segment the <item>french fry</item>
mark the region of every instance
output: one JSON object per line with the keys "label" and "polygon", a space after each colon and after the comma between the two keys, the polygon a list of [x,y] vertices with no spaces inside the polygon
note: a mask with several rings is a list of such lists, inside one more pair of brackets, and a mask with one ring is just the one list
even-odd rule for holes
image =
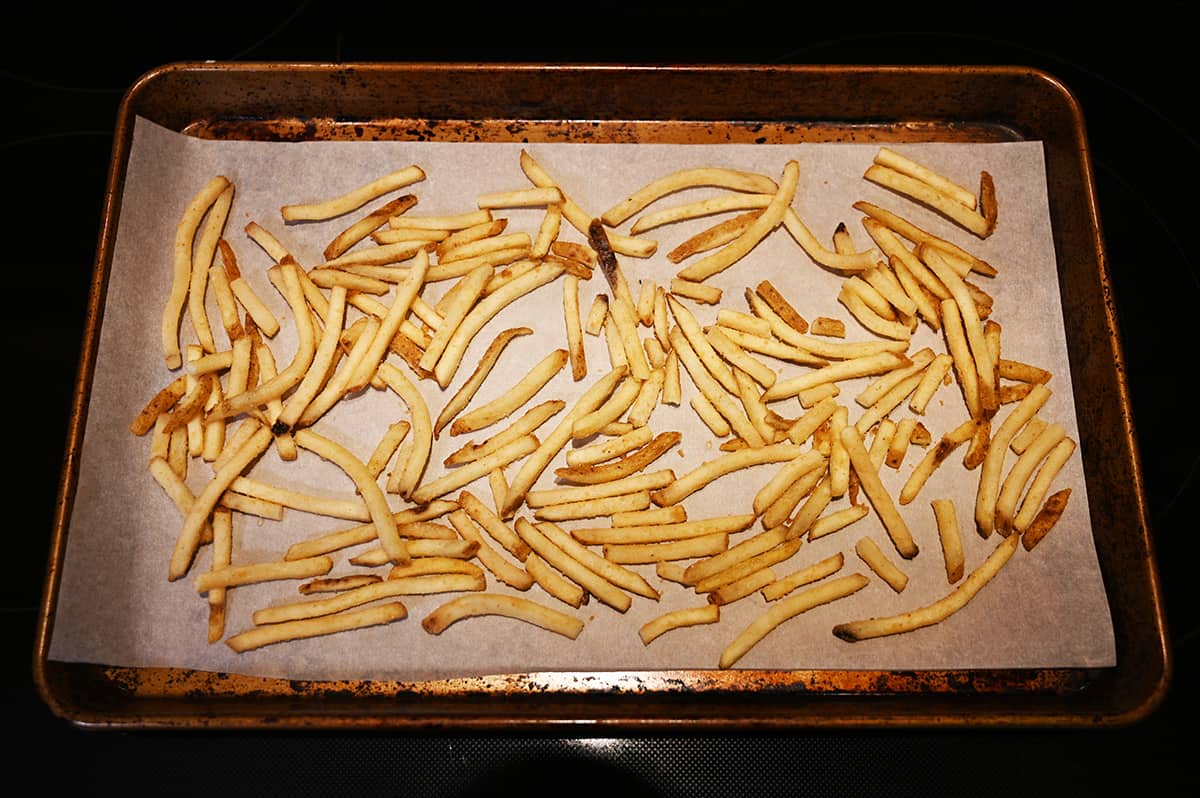
{"label": "french fry", "polygon": [[1015,552],[1020,536],[1012,535],[1000,542],[982,563],[955,587],[949,594],[926,606],[898,615],[836,624],[833,629],[833,635],[848,642],[857,642],[878,637],[901,634],[941,623],[967,605],[985,585],[992,581]]}
{"label": "french fry", "polygon": [[996,508],[1005,458],[1010,442],[1026,423],[1033,419],[1053,394],[1045,385],[1039,384],[1008,414],[993,434],[987,452],[981,465],[974,514],[976,529],[980,536],[987,539],[996,528]]}
{"label": "french fry", "polygon": [[408,561],[409,556],[405,542],[399,535],[394,518],[383,491],[364,464],[345,447],[308,429],[295,432],[296,444],[337,465],[351,478],[367,506],[381,544],[394,564],[402,564]]}
{"label": "french fry", "polygon": [[[284,556],[284,560],[293,560],[328,554],[377,540],[378,534],[373,522],[339,530],[307,540],[298,541],[290,546]],[[393,514],[398,533],[406,537],[413,537],[415,530],[411,526],[446,514],[455,508],[455,503],[447,501],[435,501],[424,507],[399,511]],[[447,530],[453,537],[453,530]]]}
{"label": "french fry", "polygon": [[869,580],[860,574],[854,574],[810,587],[798,594],[778,601],[739,634],[722,652],[718,666],[723,669],[731,668],[768,634],[787,621],[802,613],[817,607],[851,595],[866,586]]}
{"label": "french fry", "polygon": [[841,530],[862,519],[870,512],[867,504],[852,504],[847,507],[820,517],[812,523],[808,530],[808,539],[812,541]]}
{"label": "french fry", "polygon": [[422,620],[422,626],[428,633],[438,635],[442,633],[450,626],[464,619],[482,616],[501,616],[533,624],[546,630],[575,640],[584,628],[583,621],[570,615],[522,597],[486,593],[468,595],[453,599],[439,606]]}
{"label": "french fry", "polygon": [[878,473],[864,445],[861,434],[854,425],[847,425],[842,431],[840,438],[849,455],[852,466],[868,499],[883,523],[886,530],[898,552],[906,559],[914,558],[919,550],[902,515],[897,511],[895,503],[880,479]]}
{"label": "french fry", "polygon": [[840,552],[810,565],[797,570],[763,587],[760,592],[765,600],[774,601],[801,587],[820,580],[835,573],[843,567],[844,561],[844,554]]}
{"label": "french fry", "polygon": [[[756,448],[761,447],[765,442],[744,411],[723,386],[714,376],[678,325],[671,328],[670,337],[672,350],[678,352],[678,357],[694,383],[704,397],[725,421],[732,430]],[[738,388],[735,380],[733,384],[733,393],[737,393]],[[712,357],[724,364],[714,352]],[[712,347],[705,342],[705,346]]]}
{"label": "french fry", "polygon": [[397,458],[397,463],[388,477],[387,490],[406,498],[411,498],[425,471],[432,450],[433,432],[428,407],[422,395],[411,381],[397,368],[387,361],[379,365],[378,374],[388,388],[399,396],[408,408],[411,425],[411,437],[403,444]]}
{"label": "french fry", "polygon": [[686,510],[682,505],[672,505],[664,508],[653,507],[642,510],[613,513],[610,517],[610,522],[613,527],[622,527],[677,523],[687,521],[688,517]]}
{"label": "french fry", "polygon": [[536,554],[600,601],[618,611],[624,613],[632,605],[632,600],[628,594],[601,575],[591,569],[583,562],[577,559],[568,551],[558,546],[540,529],[524,517],[518,517],[514,524],[516,531]]}
{"label": "french fry", "polygon": [[950,498],[934,499],[931,503],[942,549],[947,580],[951,585],[957,582],[963,577],[964,557],[955,504]]}
{"label": "french fry", "polygon": [[185,516],[171,556],[168,578],[173,582],[187,574],[200,543],[201,531],[207,527],[209,515],[233,479],[237,476],[264,452],[273,440],[269,428],[260,427],[248,439],[213,476],[198,495]]}
{"label": "french fry", "polygon": [[694,607],[687,607],[667,612],[648,621],[639,628],[639,636],[645,646],[652,642],[668,632],[677,629],[700,625],[717,623],[720,619],[720,607],[716,604],[706,604]]}
{"label": "french fry", "polygon": [[[609,233],[609,239],[617,253],[634,257],[646,258],[657,252],[657,242]],[[593,218],[563,191],[561,207],[564,218],[583,235],[587,236]],[[522,150],[519,161],[521,169],[533,184],[540,187],[558,187],[554,180],[527,150]]]}
{"label": "french fry", "polygon": [[[703,230],[680,243],[667,254],[668,261],[677,264],[694,255],[720,247],[731,242],[744,232],[747,227],[762,214],[762,210],[753,210],[725,220]],[[683,281],[693,285],[704,285],[688,281]],[[756,202],[760,199],[761,195],[754,196]],[[767,197],[767,205],[771,198]]]}
{"label": "french fry", "polygon": [[448,517],[449,521],[464,539],[478,544],[476,555],[484,567],[500,581],[513,588],[522,591],[530,589],[534,583],[533,578],[522,568],[512,563],[488,544],[481,529],[471,515],[464,508],[450,512]]}
{"label": "french fry", "polygon": [[727,533],[712,533],[692,537],[662,542],[640,543],[615,543],[605,544],[603,548],[603,556],[610,561],[620,564],[645,564],[679,560],[687,560],[714,555],[728,549],[729,537]]}
{"label": "french fry", "polygon": [[453,422],[450,429],[451,435],[461,435],[480,430],[495,424],[509,416],[533,398],[568,362],[569,355],[566,349],[557,349],[545,356],[519,380],[495,399],[461,416]]}
{"label": "french fry", "polygon": [[1032,550],[1049,532],[1057,523],[1067,506],[1071,493],[1071,488],[1063,488],[1048,497],[1040,508],[1021,532],[1020,539],[1023,546],[1027,551]]}
{"label": "french fry", "polygon": [[412,165],[389,173],[332,198],[309,203],[288,204],[281,207],[280,213],[285,222],[308,221],[320,221],[332,219],[358,209],[368,202],[390,192],[423,180],[426,176],[419,166]]}
{"label": "french fry", "polygon": [[422,484],[411,493],[411,500],[417,504],[423,504],[466,486],[477,479],[485,477],[493,470],[507,465],[537,450],[541,442],[534,435],[525,435],[477,460],[457,467],[442,476]]}
{"label": "french fry", "polygon": [[754,522],[755,516],[750,514],[725,515],[687,521],[604,527],[585,527],[573,529],[571,533],[574,538],[585,545],[630,544],[645,544],[678,541],[700,537],[709,537],[715,534],[733,534],[749,528]]}
{"label": "french fry", "polygon": [[556,186],[546,186],[489,193],[480,195],[477,201],[480,208],[491,210],[510,208],[516,208],[537,207],[551,205],[557,205],[563,202],[562,192]]}
{"label": "french fry", "polygon": [[681,432],[667,431],[658,434],[648,443],[615,460],[599,464],[555,469],[555,475],[562,481],[578,485],[594,485],[611,482],[631,476],[642,471],[679,443],[682,438]]}
{"label": "french fry", "polygon": [[705,304],[713,305],[719,303],[723,295],[722,289],[696,281],[676,276],[671,280],[668,298],[675,296],[684,297]]}
{"label": "french fry", "polygon": [[635,379],[625,378],[604,402],[590,412],[577,419],[572,425],[571,436],[576,440],[588,438],[596,434],[606,425],[617,420],[630,410],[641,394],[644,383]]}
{"label": "french fry", "polygon": [[533,330],[528,327],[517,327],[504,330],[497,335],[487,349],[470,376],[446,404],[440,413],[434,426],[435,438],[446,425],[450,423],[458,413],[466,407],[494,367],[506,347],[517,337],[532,334]]}
{"label": "french fry", "polygon": [[550,462],[566,445],[572,437],[575,422],[591,413],[607,399],[625,376],[624,369],[614,369],[600,379],[583,394],[569,412],[522,464],[517,473],[510,482],[500,517],[511,517]]}
{"label": "french fry", "polygon": [[541,589],[551,596],[575,608],[579,608],[588,601],[590,594],[580,586],[563,575],[538,555],[531,552],[525,560],[525,568]]}
{"label": "french fry", "polygon": [[336,236],[324,249],[323,256],[327,261],[339,256],[386,224],[390,218],[406,212],[417,203],[417,197],[411,193],[389,201],[355,222]]}
{"label": "french fry", "polygon": [[861,537],[855,545],[855,551],[863,562],[892,588],[898,594],[904,590],[908,582],[908,576],[898,568],[890,561],[872,538],[868,537]]}
{"label": "french fry", "polygon": [[1033,520],[1055,478],[1076,450],[1076,442],[1065,435],[1050,450],[1044,458],[1020,503],[1019,510],[1012,520],[1011,528],[1017,532],[1024,532]]}
{"label": "french fry", "polygon": [[889,147],[881,147],[874,158],[874,162],[909,176],[930,186],[971,210],[975,210],[977,206],[977,198],[972,192],[954,182],[945,176]]}
{"label": "french fry", "polygon": [[[381,581],[383,577],[377,574],[351,574],[337,577],[322,577],[313,579],[298,586],[298,591],[303,595],[307,595],[342,591]],[[210,597],[214,592],[210,590]]]}
{"label": "french fry", "polygon": [[629,432],[610,439],[567,451],[566,460],[568,466],[575,467],[600,463],[616,458],[648,443],[652,440],[654,433],[648,426],[643,425],[635,428]]}
{"label": "french fry", "polygon": [[179,338],[179,329],[191,284],[191,274],[193,266],[193,248],[195,237],[204,216],[231,183],[227,177],[219,175],[213,177],[188,202],[176,226],[173,254],[172,282],[168,297],[164,305],[161,323],[161,337],[162,349],[167,368],[172,370],[180,368],[183,361]]}
{"label": "french fry", "polygon": [[563,306],[567,345],[571,366],[573,380],[577,382],[587,376],[587,364],[579,306],[579,278],[569,274],[564,276],[563,291]]}
{"label": "french fry", "polygon": [[1001,484],[995,507],[995,530],[1006,536],[1013,531],[1013,519],[1016,514],[1018,504],[1028,482],[1037,467],[1066,436],[1065,428],[1059,423],[1049,423],[1023,453],[1018,457]]}
{"label": "french fry", "polygon": [[661,596],[660,592],[651,585],[637,572],[623,567],[606,559],[578,542],[570,534],[554,523],[546,521],[536,525],[538,531],[544,535],[550,543],[562,550],[564,553],[617,587],[637,595],[657,601]]}
{"label": "french fry", "polygon": [[302,579],[327,574],[333,565],[332,559],[326,556],[318,556],[301,560],[289,561],[269,561],[238,565],[231,565],[201,573],[196,577],[195,586],[197,592],[203,594],[214,588],[228,588],[279,580]]}
{"label": "french fry", "polygon": [[518,419],[480,444],[469,442],[446,458],[443,464],[448,467],[472,462],[481,458],[525,435],[532,434],[548,420],[565,408],[565,401],[557,399],[543,402],[530,408]]}
{"label": "french fry", "polygon": [[835,271],[853,273],[869,268],[878,261],[878,251],[873,249],[859,252],[836,252],[823,247],[793,209],[789,207],[785,210],[782,220],[784,227],[801,248],[812,260],[820,265]]}
{"label": "french fry", "polygon": [[562,267],[549,264],[542,264],[504,286],[477,303],[461,322],[448,342],[435,369],[436,378],[442,388],[446,388],[454,375],[470,342],[482,327],[503,308],[519,298],[552,281],[562,273]]}
{"label": "french fry", "polygon": [[865,178],[929,207],[980,238],[987,238],[993,231],[994,225],[976,210],[964,206],[934,187],[888,167],[872,164],[864,174]]}
{"label": "french fry", "polygon": [[560,504],[547,505],[537,508],[534,512],[534,518],[543,521],[562,521],[591,518],[599,516],[608,516],[613,513],[647,509],[650,504],[649,491],[640,491],[635,493],[621,494],[607,497]]}
{"label": "french fry", "polygon": [[790,206],[795,194],[799,178],[799,165],[795,160],[786,162],[778,188],[771,202],[736,239],[715,252],[684,268],[678,276],[684,279],[700,282],[728,268],[745,256],[772,230],[783,222],[785,212]]}
{"label": "french fry", "polygon": [[764,175],[716,167],[699,167],[674,172],[650,182],[602,214],[601,218],[608,227],[616,227],[649,205],[667,195],[694,187],[718,187],[749,194],[775,194],[778,190],[777,183]]}
{"label": "french fry", "polygon": [[226,643],[233,650],[239,653],[290,640],[309,638],[394,622],[407,617],[407,609],[400,601],[322,617],[252,628],[227,639]]}
{"label": "french fry", "polygon": [[750,448],[720,456],[706,461],[685,474],[670,485],[652,492],[651,497],[655,504],[662,506],[677,503],[721,477],[742,469],[764,464],[783,462],[795,459],[803,453],[801,448],[788,442]]}

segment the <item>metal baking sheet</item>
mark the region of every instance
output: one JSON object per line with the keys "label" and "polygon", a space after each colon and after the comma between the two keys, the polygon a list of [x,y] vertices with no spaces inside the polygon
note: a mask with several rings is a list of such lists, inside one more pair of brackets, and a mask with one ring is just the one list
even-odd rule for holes
{"label": "metal baking sheet", "polygon": [[[912,722],[955,717],[933,696],[1003,696],[1005,711],[994,711],[993,721],[1091,722],[1126,718],[1153,702],[1166,671],[1144,683],[1147,698],[1139,706],[1108,714],[1092,708],[1082,715],[1069,708],[1081,695],[1096,696],[1096,686],[1129,671],[1121,643],[1121,614],[1127,585],[1112,586],[1110,572],[1106,572],[1118,643],[1118,664],[1116,668],[941,671],[788,671],[715,673],[707,671],[622,674],[549,673],[418,682],[286,682],[288,688],[276,694],[274,680],[167,668],[96,668],[84,682],[115,685],[124,698],[134,697],[133,716],[85,710],[57,700],[63,693],[51,689],[50,673],[72,673],[75,680],[90,667],[39,660],[39,674],[48,699],[82,722],[192,724],[200,721],[186,708],[188,695],[208,694],[204,723],[285,723],[358,722],[367,717],[386,717],[397,723],[446,723],[491,724],[501,720],[489,712],[473,710],[498,690],[510,698],[505,707],[515,716],[535,721],[566,720],[573,714],[620,724],[623,711],[664,723],[682,720],[670,696],[681,692],[707,701],[706,724],[744,723],[760,712],[777,723],[894,723],[896,711]],[[957,108],[954,115],[908,118],[903,113],[880,119],[877,109],[838,109],[852,118],[831,120],[824,114],[780,115],[755,121],[729,121],[762,114],[769,109],[728,108],[709,119],[646,118],[648,109],[634,106],[590,123],[547,119],[544,112],[515,120],[511,109],[481,107],[481,99],[464,97],[457,114],[444,119],[412,116],[411,109],[390,108],[384,102],[360,119],[335,118],[304,106],[319,98],[324,81],[354,77],[367,95],[382,91],[390,81],[424,81],[431,90],[458,71],[438,66],[331,68],[297,66],[289,71],[267,66],[257,70],[242,65],[223,67],[179,66],[151,75],[130,94],[121,122],[125,132],[139,114],[200,137],[278,139],[410,139],[511,141],[578,141],[685,143],[713,141],[767,142],[856,141],[996,141],[1030,139],[1045,142],[1052,215],[1062,200],[1056,193],[1058,148],[1073,138],[1082,142],[1082,129],[1068,95],[1045,76],[1000,70],[979,70],[970,79],[1009,87],[1009,91],[1027,93],[1026,104],[1000,118],[976,108]],[[914,87],[922,80],[937,80],[949,92],[965,77],[962,71],[818,70],[700,69],[696,70],[574,69],[544,70],[506,67],[472,71],[472,85],[506,88],[503,96],[546,89],[546,81],[553,81],[553,104],[570,103],[573,95],[563,87],[582,88],[581,77],[599,74],[616,84],[635,76],[647,87],[663,80],[686,81],[697,98],[724,80],[791,80],[793,91],[803,85],[809,102],[813,86],[840,87],[838,81],[891,79]],[[334,698],[349,693],[411,698],[399,714],[367,702],[346,717],[337,709],[327,721],[314,720],[310,711],[274,713],[275,698],[290,691],[300,696],[322,696],[320,716],[339,703]],[[285,75],[311,82],[305,100],[293,108],[282,107],[249,114],[239,103],[254,103],[264,85]],[[202,107],[186,118],[171,118],[179,109],[154,114],[155,89],[172,80],[181,81],[173,88],[186,98],[193,90]],[[849,713],[840,715],[834,704],[813,715],[810,707],[793,703],[797,688],[810,695],[856,694]],[[1115,354],[1112,360],[1083,364],[1120,383],[1112,319],[1101,305],[1098,333]],[[1063,280],[1063,302],[1069,346],[1078,340],[1072,302],[1078,280]],[[96,310],[104,289],[104,272],[111,260],[111,220],[106,218],[106,233],[98,260]],[[1097,231],[1090,243],[1096,260],[1080,267],[1103,292],[1102,252]],[[60,555],[75,475],[68,468],[63,485],[64,505],[55,550]],[[1092,518],[1102,569],[1105,557],[1103,540],[1112,521],[1093,506]],[[1144,585],[1133,585],[1134,598],[1149,600],[1150,618],[1159,618],[1152,577]],[[263,698],[257,710],[221,705],[219,697],[245,697],[247,692]],[[129,141],[120,137],[113,172],[113,187],[119,186]],[[637,695],[637,709],[595,702],[598,696]],[[742,703],[725,704],[729,692],[754,695],[758,710],[747,715]],[[50,629],[56,572],[62,562],[53,562],[48,582],[46,631]],[[911,708],[878,713],[867,701],[877,700],[888,695],[887,706],[913,701]],[[1074,258],[1058,247],[1059,273],[1070,275]],[[1135,529],[1145,530],[1140,517],[1141,497],[1125,491],[1133,502]],[[1093,376],[1093,371],[1079,372],[1078,346],[1072,351],[1071,373]],[[83,410],[90,365],[85,363],[79,408]],[[1090,186],[1085,161],[1076,164],[1083,186]],[[1087,462],[1089,495],[1094,491],[1096,480],[1091,461]],[[1082,450],[1087,454],[1087,424],[1081,419]],[[1131,446],[1127,466],[1136,472],[1135,456]],[[1112,410],[1127,418],[1121,400]],[[1151,558],[1144,559],[1150,578],[1154,572]],[[864,121],[854,122],[855,112],[864,112]],[[1091,401],[1080,413],[1095,412]],[[1105,490],[1105,510],[1113,497]],[[1076,150],[1075,157],[1086,157],[1086,150]],[[73,451],[79,440],[72,434]],[[1063,235],[1056,229],[1056,245]]]}

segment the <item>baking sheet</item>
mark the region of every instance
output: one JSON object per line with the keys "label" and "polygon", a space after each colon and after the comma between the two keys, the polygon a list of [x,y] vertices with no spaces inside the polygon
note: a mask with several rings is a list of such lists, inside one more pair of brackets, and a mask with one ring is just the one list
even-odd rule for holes
{"label": "baking sheet", "polygon": [[[1040,143],[906,145],[903,150],[970,185],[985,168],[996,178],[1001,210],[997,233],[983,242],[861,178],[878,145],[677,145],[372,142],[267,143],[196,140],[139,119],[133,139],[49,655],[56,660],[139,667],[163,666],[307,679],[420,679],[545,670],[629,671],[714,668],[722,649],[767,606],[757,595],[724,608],[720,625],[673,632],[645,648],[636,635],[641,623],[671,608],[699,603],[694,593],[654,579],[652,567],[637,567],[664,590],[659,603],[637,598],[628,613],[619,614],[594,600],[577,613],[588,623],[576,642],[502,618],[467,621],[436,637],[425,634],[418,621],[447,596],[408,598],[409,619],[386,627],[276,646],[240,655],[205,641],[207,606],[188,579],[169,584],[165,573],[180,515],[145,471],[148,441],[128,434],[129,420],[168,378],[157,344],[159,312],[170,281],[170,245],[179,213],[192,194],[213,174],[227,174],[238,188],[226,233],[260,294],[285,318],[286,305],[264,277],[270,259],[240,231],[254,220],[276,233],[305,266],[318,262],[320,250],[348,221],[284,226],[277,215],[280,204],[324,198],[410,163],[420,164],[429,177],[413,187],[419,215],[469,211],[480,193],[526,187],[517,156],[525,145],[574,200],[596,215],[650,179],[689,165],[724,165],[777,177],[788,158],[799,160],[802,176],[794,208],[824,240],[844,220],[860,246],[870,245],[851,203],[871,200],[971,249],[1001,270],[986,286],[995,298],[994,317],[1005,327],[1004,354],[1051,369],[1054,395],[1042,415],[1061,422],[1078,441],[1055,269]],[[1056,484],[1073,487],[1071,503],[1058,528],[1032,553],[1019,552],[1002,574],[959,615],[933,629],[850,645],[829,634],[835,622],[916,608],[947,592],[929,498],[956,497],[969,570],[995,545],[969,530],[976,475],[949,459],[905,513],[923,553],[903,565],[911,580],[900,597],[878,579],[854,597],[802,615],[765,638],[737,667],[781,669],[932,669],[1108,666],[1115,662],[1111,623],[1094,551],[1079,455],[1074,456]],[[841,278],[818,267],[779,229],[739,265],[709,280],[741,311],[743,288],[769,276],[804,313],[847,319],[850,338],[867,338],[834,299]],[[537,331],[515,344],[472,403],[476,405],[500,393],[550,349],[564,345],[557,283],[508,308],[477,336],[452,391],[499,328],[528,324]],[[387,424],[405,415],[397,397],[372,391],[323,418],[319,429],[366,458]],[[290,511],[283,524],[241,518],[235,530],[235,562],[277,558],[293,541],[351,524]],[[661,462],[681,474],[718,453],[716,441],[692,417],[685,401],[695,389],[684,374],[684,404],[655,411],[652,427],[684,431],[684,444]],[[310,456],[286,465],[269,454],[253,475],[326,495],[351,496],[353,487],[342,473]],[[685,502],[691,519],[741,511],[772,472],[768,465],[723,479]],[[883,528],[873,514],[849,529],[806,545],[778,574],[845,550],[846,572],[867,572],[853,553],[853,542],[866,533],[890,550]],[[254,609],[299,598],[293,582],[238,588],[230,594],[229,632],[247,629]],[[661,243],[652,259],[621,258],[628,279],[667,282],[677,269],[663,256],[704,222],[649,233]],[[574,399],[607,362],[603,339],[587,338],[590,380],[574,385],[564,370],[538,396]],[[925,422],[936,436],[966,418],[956,389],[943,388]],[[435,447],[427,479],[441,473],[441,459],[463,441],[444,435]],[[510,230],[536,230],[540,211],[508,212]],[[899,472],[883,469],[884,484],[897,491],[917,458],[912,451]],[[273,345],[282,364],[295,346],[286,324]],[[449,394],[421,382],[434,415]],[[599,274],[581,292],[584,311],[603,282]],[[945,347],[922,327],[912,346]],[[537,484],[548,488],[561,455]],[[861,381],[844,386],[843,397],[852,397]],[[192,472],[198,486],[206,472],[202,465]],[[430,286],[432,302],[448,285]],[[714,311],[693,306],[703,322]],[[207,566],[203,551],[193,573]]]}

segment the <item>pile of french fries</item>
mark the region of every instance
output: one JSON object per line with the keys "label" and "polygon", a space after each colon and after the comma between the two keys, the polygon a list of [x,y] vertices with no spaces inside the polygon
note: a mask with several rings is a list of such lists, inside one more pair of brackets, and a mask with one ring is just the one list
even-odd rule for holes
{"label": "pile of french fries", "polygon": [[[910,581],[904,564],[922,554],[909,524],[936,528],[945,570],[944,598],[916,609],[897,600],[896,615],[838,622],[831,634],[852,642],[934,626],[965,607],[1022,546],[1031,551],[1066,509],[1070,488],[1054,490],[1057,477],[1076,449],[1063,424],[1040,414],[1050,396],[1051,372],[1003,356],[986,281],[999,278],[990,263],[910,222],[903,208],[919,203],[981,240],[993,233],[999,218],[996,186],[985,171],[976,194],[891,148],[883,146],[863,178],[891,190],[899,211],[863,201],[853,205],[873,246],[857,250],[844,223],[824,246],[795,211],[800,164],[789,160],[775,176],[704,166],[660,176],[600,214],[581,208],[526,149],[519,160],[529,185],[479,196],[475,207],[439,217],[415,213],[424,170],[414,164],[325,200],[281,205],[279,220],[250,221],[236,240],[226,231],[236,187],[221,175],[199,189],[180,215],[173,247],[173,283],[161,314],[165,383],[131,423],[132,434],[149,437],[149,473],[179,510],[181,522],[167,569],[168,580],[190,579],[209,608],[208,639],[238,651],[404,620],[410,596],[443,596],[420,625],[435,636],[462,619],[500,614],[575,640],[586,628],[580,608],[593,599],[617,613],[675,590],[695,595],[693,605],[662,613],[636,630],[645,646],[674,630],[700,625],[726,642],[717,667],[730,668],[768,634],[802,612],[850,596],[877,579],[901,595]],[[734,267],[771,235],[788,235],[814,265],[839,276],[843,318],[807,318],[798,291],[747,275],[743,296],[728,297],[708,279]],[[337,531],[296,540],[278,561],[234,562],[237,515],[283,521],[293,511],[344,521]],[[358,453],[323,429],[322,419],[335,407],[378,390],[396,395],[408,414],[380,424],[374,451]],[[308,452],[342,469],[355,491],[340,500],[317,496],[256,477],[255,466],[271,447],[287,463]],[[718,454],[678,474],[663,457],[685,445],[683,433],[656,425],[656,409],[689,408],[720,443]],[[932,495],[926,516],[905,509],[960,446],[962,468],[979,472],[974,507]],[[296,600],[257,609],[251,628],[226,632],[228,596],[241,585],[294,580]],[[634,287],[626,271],[659,251],[649,231],[686,223],[700,230],[666,255],[680,269],[667,281],[648,268]],[[763,476],[755,492],[725,498],[725,515],[694,517],[688,498],[749,471]],[[271,227],[329,224],[331,235],[319,263],[301,264]],[[496,368],[509,344],[553,321],[562,344],[516,370]],[[537,291],[561,296],[561,318],[512,321],[505,309]],[[953,429],[927,429],[925,411],[939,391],[961,395],[966,417]],[[744,629],[723,629],[721,608],[757,593],[768,608]],[[982,562],[965,562],[960,517],[966,511],[980,537],[999,541]],[[273,263],[264,276],[241,273],[236,250],[247,242],[264,250]],[[845,539],[845,551],[811,562],[802,543],[837,533]],[[569,400],[543,391],[565,368],[583,392]],[[519,208],[540,211],[537,229],[510,230],[506,211]],[[434,444],[443,434],[474,437],[437,463]],[[910,351],[913,334],[925,324],[945,346]],[[909,470],[902,490],[892,495],[880,475],[885,468]],[[886,535],[853,534],[854,524],[874,513]],[[297,340],[284,363],[272,343],[285,327]],[[712,191],[705,200],[671,205],[671,196],[692,188]],[[603,338],[606,362],[587,359],[586,337]],[[262,293],[277,290],[289,313],[277,318]],[[469,371],[463,359],[475,342],[489,346]],[[488,402],[475,399],[488,381],[506,381]],[[417,386],[434,384],[442,401],[431,407]],[[599,282],[590,307],[581,307],[581,287]],[[841,393],[857,379],[868,386],[852,397]],[[195,567],[201,548],[210,547],[207,569]],[[220,318],[208,318],[211,296]]]}

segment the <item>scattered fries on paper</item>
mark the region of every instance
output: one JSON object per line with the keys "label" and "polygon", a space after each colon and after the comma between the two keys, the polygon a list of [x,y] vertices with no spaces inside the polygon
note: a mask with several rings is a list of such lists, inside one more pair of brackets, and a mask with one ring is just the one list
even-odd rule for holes
{"label": "scattered fries on paper", "polygon": [[[635,603],[680,599],[628,633],[660,648],[689,635],[720,639],[719,669],[748,659],[759,641],[800,614],[840,602],[877,582],[895,594],[893,616],[838,619],[830,634],[850,643],[938,625],[962,610],[1022,547],[1030,553],[1063,514],[1071,491],[1055,484],[1077,447],[1061,421],[1042,414],[1052,393],[1052,371],[1007,357],[986,281],[1005,279],[1002,270],[908,220],[914,203],[934,211],[978,241],[997,229],[1002,188],[981,171],[978,194],[895,148],[882,147],[862,178],[893,193],[891,207],[856,202],[868,248],[855,247],[849,228],[813,232],[802,218],[801,164],[790,159],[773,174],[755,174],[715,165],[652,176],[607,208],[582,208],[532,150],[521,151],[520,168],[530,183],[478,194],[475,205],[442,216],[419,214],[426,169],[410,164],[361,186],[333,187],[329,197],[281,197],[280,219],[251,221],[240,239],[228,225],[238,186],[216,175],[180,209],[161,321],[164,375],[131,420],[130,433],[149,438],[148,471],[180,511],[180,527],[163,578],[189,581],[211,609],[208,637],[237,651],[406,621],[410,597],[429,597],[437,605],[415,620],[431,635],[466,633],[507,616],[572,640],[586,633],[588,611],[624,613]],[[792,238],[803,266],[836,275],[841,316],[807,306],[804,290],[745,272],[743,293],[724,291],[706,280],[731,274],[768,235]],[[283,519],[293,511],[343,519],[341,531],[297,541],[277,561],[237,562],[232,537],[237,514]],[[255,478],[255,463],[274,445],[285,462],[314,454],[345,472],[346,498],[332,501]],[[325,414],[371,391],[395,396],[399,415],[377,420],[373,451],[357,452],[322,430]],[[227,606],[242,584],[295,580],[295,601],[256,610],[253,629],[226,630]],[[917,548],[912,528],[932,531],[944,563],[943,599],[919,608],[908,601],[908,560],[940,556],[937,547]],[[762,475],[755,493],[723,496],[724,515],[698,517],[687,499],[716,491],[734,473]],[[315,263],[301,264],[286,246],[288,225],[329,225],[329,244]],[[937,469],[977,471],[974,497],[932,496]],[[981,563],[964,557],[959,518],[967,503],[978,536],[999,541]],[[766,608],[747,628],[729,628],[725,606],[756,595]],[[929,428],[926,409],[935,401],[963,406],[956,427]],[[661,423],[661,408],[693,413],[704,442]],[[260,274],[238,266],[238,251],[251,243],[267,251],[273,265]],[[535,318],[516,316],[509,307],[537,292],[555,312]],[[533,354],[520,338],[550,328],[562,344]],[[845,545],[835,556],[810,556],[808,542],[834,535]],[[541,215],[532,230],[513,229],[506,214],[514,208]],[[683,229],[685,243],[660,254],[655,235]],[[572,399],[552,393],[560,371],[582,391]],[[887,469],[905,476],[894,496],[880,477]],[[698,465],[680,466],[685,449],[710,451]],[[936,336],[937,348],[911,346],[919,329]],[[673,193],[707,191],[702,201],[673,202]],[[274,343],[281,328],[295,333],[295,349]],[[209,571],[197,568],[197,552],[212,545]],[[466,355],[475,342],[489,348],[473,363]],[[206,318],[209,292],[221,315]],[[495,399],[476,401],[485,382]],[[935,512],[917,512],[919,495]]]}

